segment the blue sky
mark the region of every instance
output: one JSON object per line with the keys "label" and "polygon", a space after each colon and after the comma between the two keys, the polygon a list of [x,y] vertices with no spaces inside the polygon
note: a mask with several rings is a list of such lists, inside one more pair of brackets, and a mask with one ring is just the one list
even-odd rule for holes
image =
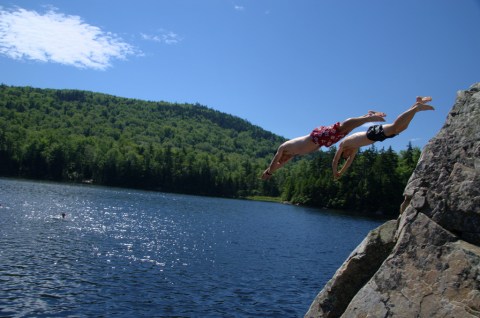
{"label": "blue sky", "polygon": [[414,146],[423,147],[441,128],[459,90],[464,90],[480,80],[480,42],[477,37],[480,26],[480,0],[405,0],[401,1],[369,0],[245,0],[106,1],[90,0],[75,1],[57,0],[13,1],[5,0],[0,5],[0,83],[9,85],[90,90],[120,96],[155,101],[198,103],[242,118],[267,130],[287,138],[308,134],[314,127],[361,115],[370,109],[387,112],[387,121],[392,121],[413,103],[417,95],[431,95],[436,111],[418,113],[407,130],[397,137],[376,145],[402,150],[411,141]]}

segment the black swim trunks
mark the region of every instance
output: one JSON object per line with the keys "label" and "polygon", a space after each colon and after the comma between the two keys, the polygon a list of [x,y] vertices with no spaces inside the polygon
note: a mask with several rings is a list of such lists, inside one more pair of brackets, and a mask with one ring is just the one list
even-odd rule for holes
{"label": "black swim trunks", "polygon": [[390,136],[386,136],[384,133],[384,130],[382,125],[374,125],[370,127],[369,127],[367,131],[367,137],[369,140],[376,141],[383,141],[388,138],[392,138],[396,136],[395,134]]}

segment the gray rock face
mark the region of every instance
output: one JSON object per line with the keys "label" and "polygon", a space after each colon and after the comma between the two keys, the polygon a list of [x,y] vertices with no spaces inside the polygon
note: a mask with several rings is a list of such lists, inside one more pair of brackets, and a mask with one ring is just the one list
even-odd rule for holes
{"label": "gray rock face", "polygon": [[[402,214],[396,222],[388,222],[372,232],[351,255],[315,299],[305,317],[480,317],[480,125],[480,82],[466,91],[459,92],[455,103],[439,133],[426,146],[404,192],[405,200],[401,207]],[[384,234],[382,239],[378,239],[380,231]]]}
{"label": "gray rock face", "polygon": [[480,83],[476,83],[467,91],[462,91],[458,93],[456,102],[449,114],[443,127],[437,135],[429,143],[423,151],[417,167],[411,177],[404,192],[408,200],[414,200],[412,206],[417,211],[421,211],[444,228],[455,233],[459,237],[472,243],[480,245],[480,113]]}
{"label": "gray rock face", "polygon": [[391,254],[372,278],[354,297],[343,314],[342,317],[469,317],[480,317],[480,247],[473,245],[461,240],[434,222],[423,213],[419,213],[416,218],[403,229],[396,246]]}
{"label": "gray rock face", "polygon": [[353,251],[346,261],[337,271],[334,277],[327,284],[314,301],[310,308],[308,315],[312,317],[339,317],[345,310],[356,293],[369,281],[392,250],[394,246],[394,237],[397,225],[397,222],[393,220],[386,223],[374,230],[370,232],[360,245]]}

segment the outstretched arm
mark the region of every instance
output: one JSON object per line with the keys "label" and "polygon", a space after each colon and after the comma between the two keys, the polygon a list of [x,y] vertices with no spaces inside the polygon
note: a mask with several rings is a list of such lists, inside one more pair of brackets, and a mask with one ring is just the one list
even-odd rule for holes
{"label": "outstretched arm", "polygon": [[336,179],[340,177],[340,176],[337,170],[338,168],[338,163],[341,157],[343,150],[343,143],[340,143],[340,144],[335,154],[334,158],[332,162],[332,171],[334,179]]}
{"label": "outstretched arm", "polygon": [[293,158],[298,155],[304,155],[312,152],[318,149],[320,147],[312,141],[310,135],[306,135],[289,140],[280,145],[273,159],[269,166],[262,175],[262,179],[266,180],[270,178],[274,172],[282,167]]}
{"label": "outstretched arm", "polygon": [[340,171],[337,172],[337,179],[339,178],[345,173],[352,163],[357,153],[358,148],[352,151],[352,152],[345,163],[342,167]]}
{"label": "outstretched arm", "polygon": [[288,154],[284,149],[284,145],[281,145],[278,149],[268,168],[264,171],[261,178],[264,180],[268,180],[272,176],[273,172],[279,169],[284,166],[287,162],[293,158],[293,155]]}
{"label": "outstretched arm", "polygon": [[[338,179],[345,173],[352,163],[358,151],[358,148],[352,149],[347,150],[349,151],[345,151],[345,149],[341,145],[337,151],[333,160],[332,165],[333,176],[335,180]],[[338,172],[338,163],[341,157],[343,152],[347,153],[348,157],[347,160],[340,170]]]}

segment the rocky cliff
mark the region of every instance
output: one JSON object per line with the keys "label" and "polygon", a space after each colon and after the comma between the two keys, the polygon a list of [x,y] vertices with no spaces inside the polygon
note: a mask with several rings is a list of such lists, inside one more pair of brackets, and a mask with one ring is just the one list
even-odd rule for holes
{"label": "rocky cliff", "polygon": [[404,192],[405,200],[400,208],[400,215],[397,220],[389,221],[370,233],[352,253],[315,299],[305,317],[480,317],[480,82],[468,90],[458,92],[456,101],[439,133],[427,144]]}

